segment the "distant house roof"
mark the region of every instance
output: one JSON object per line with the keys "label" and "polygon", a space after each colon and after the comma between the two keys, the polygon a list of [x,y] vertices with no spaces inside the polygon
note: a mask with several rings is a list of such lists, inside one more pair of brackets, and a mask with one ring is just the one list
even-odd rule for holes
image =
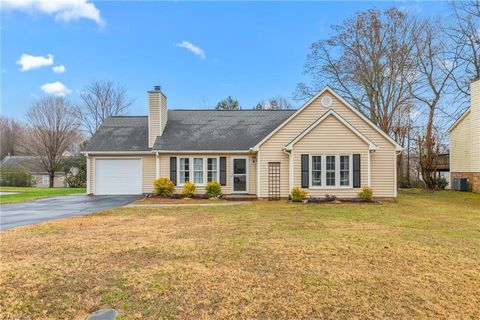
{"label": "distant house roof", "polygon": [[14,169],[21,168],[28,172],[35,173],[45,173],[45,171],[42,167],[39,158],[34,156],[6,156],[0,163],[0,169]]}
{"label": "distant house roof", "polygon": [[113,116],[115,117],[110,117],[105,120],[92,138],[84,148],[83,151],[87,152],[90,151],[149,151],[150,149],[148,145],[148,116]]}
{"label": "distant house roof", "polygon": [[[169,110],[167,123],[162,136],[158,136],[153,147],[153,150],[166,151],[234,151],[247,150],[254,146],[296,111],[294,110],[174,110]],[[118,151],[147,151],[152,150],[148,146],[148,116],[116,116],[107,118],[83,150],[85,152]]]}

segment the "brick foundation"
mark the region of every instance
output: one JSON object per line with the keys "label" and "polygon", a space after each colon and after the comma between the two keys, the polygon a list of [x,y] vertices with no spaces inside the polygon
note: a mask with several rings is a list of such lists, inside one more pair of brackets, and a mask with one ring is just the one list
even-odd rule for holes
{"label": "brick foundation", "polygon": [[469,185],[470,191],[477,193],[480,193],[480,172],[451,172],[451,176],[452,190],[453,188],[453,183],[455,178],[468,178],[469,180]]}

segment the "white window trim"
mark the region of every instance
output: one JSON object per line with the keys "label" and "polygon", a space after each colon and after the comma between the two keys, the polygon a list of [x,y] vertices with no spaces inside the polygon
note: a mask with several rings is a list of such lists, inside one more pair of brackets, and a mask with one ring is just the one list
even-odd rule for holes
{"label": "white window trim", "polygon": [[207,185],[208,181],[208,159],[210,158],[217,159],[217,172],[215,181],[220,182],[219,178],[220,172],[220,157],[214,157],[216,156],[211,157],[207,156],[208,157],[200,156],[193,156],[189,157],[177,156],[177,182],[178,182],[177,186],[184,186],[186,183],[180,183],[180,159],[189,159],[189,182],[194,182],[194,159],[203,159],[203,183],[199,184],[195,183],[196,186],[203,187]]}
{"label": "white window trim", "polygon": [[43,175],[42,178],[42,184],[45,185],[49,185],[50,179],[51,178],[47,175]]}
{"label": "white window trim", "polygon": [[[327,153],[323,154],[309,154],[309,189],[353,189],[353,154],[338,154]],[[326,186],[326,156],[335,156],[335,186]],[[340,156],[349,156],[349,185],[345,186],[340,186]],[[316,186],[312,185],[313,170],[312,161],[313,156],[321,156],[321,186]]]}
{"label": "white window trim", "polygon": [[205,168],[205,180],[204,178],[205,183],[208,183],[208,159],[216,159],[216,177],[215,181],[220,183],[220,179],[219,181],[220,175],[220,157],[206,157],[204,158]]}

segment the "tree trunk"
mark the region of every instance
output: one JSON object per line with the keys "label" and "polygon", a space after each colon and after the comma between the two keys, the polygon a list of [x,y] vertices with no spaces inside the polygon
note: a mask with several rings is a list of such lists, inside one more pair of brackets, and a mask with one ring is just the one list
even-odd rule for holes
{"label": "tree trunk", "polygon": [[54,172],[50,172],[49,175],[49,188],[53,188],[54,186],[54,182],[55,174]]}

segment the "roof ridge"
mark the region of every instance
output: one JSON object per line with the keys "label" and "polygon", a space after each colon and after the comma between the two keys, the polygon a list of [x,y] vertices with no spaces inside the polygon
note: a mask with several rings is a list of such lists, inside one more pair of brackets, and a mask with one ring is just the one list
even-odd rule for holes
{"label": "roof ridge", "polygon": [[168,109],[168,111],[214,111],[223,112],[242,111],[240,112],[247,111],[255,111],[253,112],[264,111],[272,112],[279,111],[295,111],[298,109],[239,109],[233,110],[215,109]]}

